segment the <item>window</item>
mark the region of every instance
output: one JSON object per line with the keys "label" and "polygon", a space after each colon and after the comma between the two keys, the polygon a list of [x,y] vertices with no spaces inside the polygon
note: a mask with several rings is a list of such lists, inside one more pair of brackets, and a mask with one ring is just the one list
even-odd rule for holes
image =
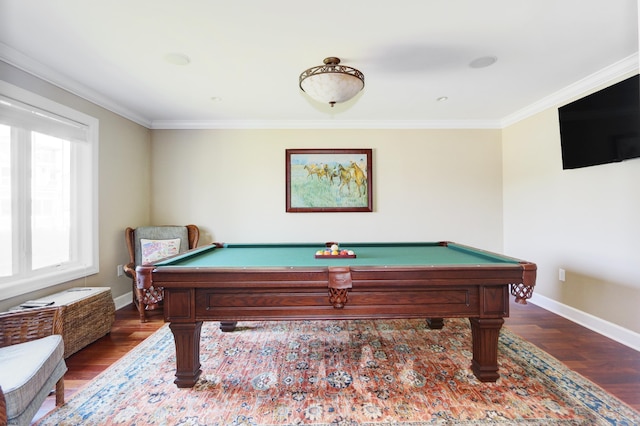
{"label": "window", "polygon": [[0,299],[4,299],[83,277],[98,272],[97,194],[98,182],[98,120],[94,118],[4,82],[0,81]]}

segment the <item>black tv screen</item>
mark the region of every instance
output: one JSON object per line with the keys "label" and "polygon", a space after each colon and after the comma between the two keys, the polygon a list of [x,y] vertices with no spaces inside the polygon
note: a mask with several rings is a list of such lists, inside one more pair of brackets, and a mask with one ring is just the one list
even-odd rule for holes
{"label": "black tv screen", "polygon": [[559,108],[559,116],[563,169],[571,169],[621,161],[633,158],[640,157],[640,76],[636,75],[627,79]]}

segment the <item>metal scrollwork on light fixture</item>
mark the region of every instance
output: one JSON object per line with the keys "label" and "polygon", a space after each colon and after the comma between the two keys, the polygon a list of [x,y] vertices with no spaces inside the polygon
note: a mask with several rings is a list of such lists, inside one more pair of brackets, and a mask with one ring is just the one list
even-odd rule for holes
{"label": "metal scrollwork on light fixture", "polygon": [[314,100],[325,103],[329,103],[332,107],[337,103],[345,102],[351,99],[361,91],[364,87],[364,74],[360,71],[351,67],[340,65],[340,59],[336,57],[329,57],[324,59],[324,65],[313,67],[306,70],[299,76],[299,87]]}

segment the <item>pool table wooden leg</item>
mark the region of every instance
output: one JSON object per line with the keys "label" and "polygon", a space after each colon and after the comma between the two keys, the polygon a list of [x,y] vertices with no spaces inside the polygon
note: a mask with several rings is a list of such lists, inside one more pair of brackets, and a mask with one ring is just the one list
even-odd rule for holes
{"label": "pool table wooden leg", "polygon": [[498,339],[500,330],[504,322],[504,318],[470,318],[472,333],[472,343],[473,349],[472,370],[477,378],[483,382],[494,382],[499,378],[497,358],[498,350]]}
{"label": "pool table wooden leg", "polygon": [[223,332],[230,332],[234,331],[237,324],[237,321],[221,321],[220,324],[220,330]]}
{"label": "pool table wooden leg", "polygon": [[427,324],[430,329],[442,329],[444,324],[443,318],[426,318]]}
{"label": "pool table wooden leg", "polygon": [[201,373],[201,366],[199,357],[200,347],[200,340],[202,321],[190,323],[170,323],[169,326],[174,336],[176,351],[176,378],[174,382],[179,388],[186,388],[193,387],[197,381]]}

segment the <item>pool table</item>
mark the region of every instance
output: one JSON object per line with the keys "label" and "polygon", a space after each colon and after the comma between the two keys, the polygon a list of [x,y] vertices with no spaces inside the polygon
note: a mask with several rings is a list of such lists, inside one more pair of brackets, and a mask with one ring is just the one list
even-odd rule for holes
{"label": "pool table", "polygon": [[233,331],[237,321],[268,320],[358,319],[399,318],[424,318],[432,329],[442,328],[444,317],[469,317],[472,331],[472,371],[480,381],[496,381],[499,377],[497,360],[499,331],[509,312],[509,293],[513,294],[517,302],[524,303],[531,297],[536,277],[536,264],[452,242],[412,242],[408,243],[341,243],[340,248],[353,250],[355,257],[316,257],[317,250],[323,249],[326,244],[213,244],[137,268],[138,286],[142,288],[153,286],[164,288],[164,317],[173,333],[176,349],[176,386],[193,388],[201,373],[200,352],[200,332],[203,321],[219,321],[221,329],[226,332]]}

